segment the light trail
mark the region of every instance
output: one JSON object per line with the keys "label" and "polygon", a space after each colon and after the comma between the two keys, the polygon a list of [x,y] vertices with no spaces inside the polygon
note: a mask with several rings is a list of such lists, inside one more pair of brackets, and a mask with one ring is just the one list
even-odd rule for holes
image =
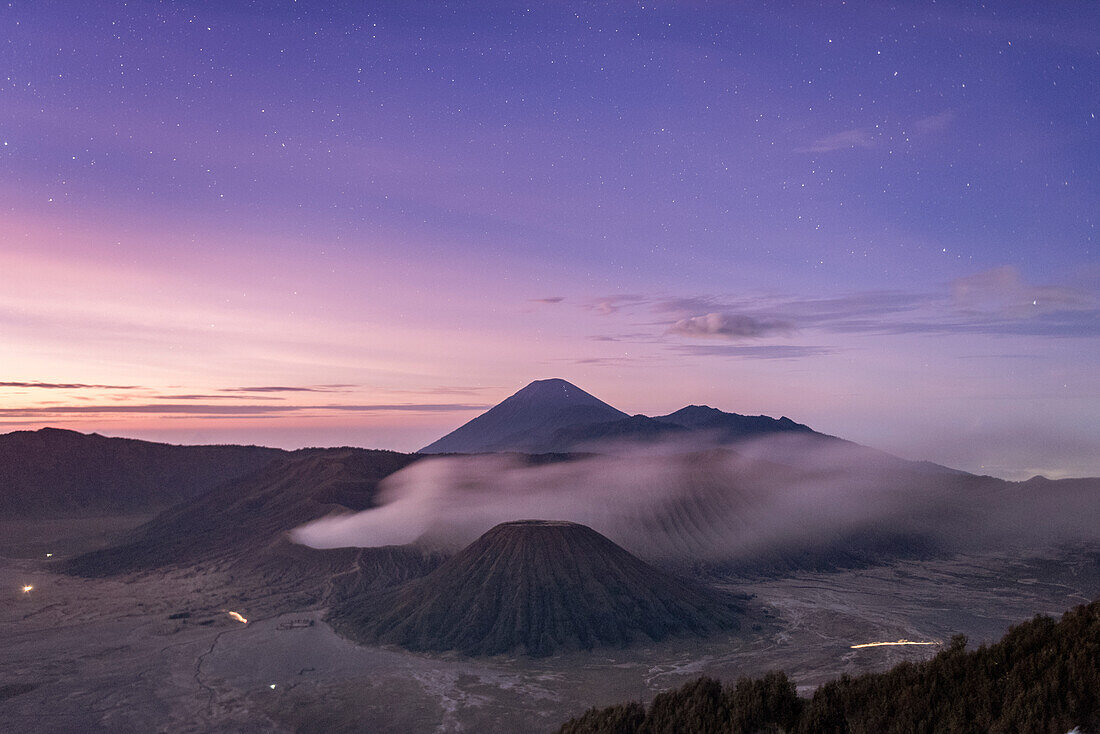
{"label": "light trail", "polygon": [[851,645],[851,649],[855,649],[872,647],[885,646],[914,645],[940,645],[943,643],[936,641],[911,641],[904,639],[900,639],[896,641],[875,642]]}
{"label": "light trail", "polygon": [[244,624],[247,624],[248,620],[236,611],[232,611],[226,610],[227,614],[236,620]]}

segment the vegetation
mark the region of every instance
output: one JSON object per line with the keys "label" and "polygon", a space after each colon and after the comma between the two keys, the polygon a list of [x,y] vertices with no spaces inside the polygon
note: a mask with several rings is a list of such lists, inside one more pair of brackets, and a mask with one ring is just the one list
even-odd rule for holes
{"label": "vegetation", "polygon": [[965,636],[955,636],[946,649],[928,661],[919,664],[903,663],[884,673],[840,678],[819,687],[810,700],[797,697],[793,683],[782,673],[770,673],[758,680],[742,679],[730,686],[704,676],[676,690],[658,695],[647,709],[637,702],[591,710],[563,725],[559,734],[707,734],[711,733],[866,734],[964,732],[1063,734],[1076,728],[1083,732],[1100,730],[1100,605],[1100,600],[1068,611],[1059,622],[1043,615],[1011,629],[1000,642],[967,653]]}

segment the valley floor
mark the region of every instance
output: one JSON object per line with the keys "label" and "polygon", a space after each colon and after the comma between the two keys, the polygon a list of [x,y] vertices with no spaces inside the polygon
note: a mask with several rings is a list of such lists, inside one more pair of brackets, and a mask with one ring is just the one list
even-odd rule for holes
{"label": "valley floor", "polygon": [[[505,658],[479,660],[413,654],[393,648],[359,647],[335,635],[321,620],[323,609],[288,609],[284,599],[239,595],[240,579],[193,569],[121,579],[79,579],[52,573],[45,557],[27,558],[7,547],[0,561],[0,589],[8,596],[0,615],[0,728],[26,732],[272,732],[547,732],[591,706],[649,697],[704,673],[728,680],[783,668],[804,692],[839,674],[883,670],[903,660],[921,660],[936,653],[938,646],[889,646],[854,649],[850,646],[879,640],[945,641],[961,631],[974,643],[997,640],[1009,626],[1039,613],[1055,615],[1100,595],[1100,573],[1095,552],[1010,553],[961,556],[949,560],[901,562],[875,568],[827,573],[803,573],[775,580],[740,582],[734,588],[755,595],[752,620],[738,633],[701,640],[680,640],[631,649],[566,654],[540,660]],[[314,625],[279,629],[281,623],[312,618]],[[228,612],[238,611],[249,623],[237,622]]]}

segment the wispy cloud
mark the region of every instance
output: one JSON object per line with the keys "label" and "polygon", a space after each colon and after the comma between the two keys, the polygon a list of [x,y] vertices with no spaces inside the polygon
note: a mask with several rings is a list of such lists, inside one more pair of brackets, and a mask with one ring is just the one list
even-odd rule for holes
{"label": "wispy cloud", "polygon": [[692,296],[688,297],[657,298],[652,302],[652,310],[659,313],[665,313],[675,315],[679,317],[714,311],[729,310],[725,299],[712,296]]}
{"label": "wispy cloud", "polygon": [[875,125],[848,129],[818,137],[810,143],[793,149],[797,153],[827,153],[846,150],[869,149],[912,142],[914,139],[927,138],[948,130],[956,120],[956,113],[949,109],[938,113],[907,121],[899,121],[886,126]]}
{"label": "wispy cloud", "polygon": [[126,385],[125,386],[76,383],[55,383],[33,382],[5,381],[0,383],[0,387],[25,388],[33,388],[67,390],[94,389],[127,390],[132,390],[143,389],[138,386]]}
{"label": "wispy cloud", "polygon": [[[921,292],[868,291],[824,298],[772,295],[748,296],[722,296],[704,295],[680,297],[658,296],[603,297],[599,302],[613,303],[616,311],[654,314],[665,317],[654,324],[663,328],[665,335],[704,338],[755,338],[779,336],[789,332],[810,330],[846,334],[972,334],[1050,337],[1088,337],[1100,335],[1100,295],[1095,288],[1052,284],[1036,285],[1028,283],[1015,267],[1003,266],[950,281],[937,290]],[[634,342],[659,341],[659,335],[597,336],[594,340]]]}
{"label": "wispy cloud", "polygon": [[692,337],[733,339],[758,338],[780,334],[789,334],[793,329],[791,322],[775,319],[762,319],[740,314],[712,312],[702,316],[695,316],[679,320],[670,327],[667,332],[681,336]]}
{"label": "wispy cloud", "polygon": [[584,307],[601,315],[610,315],[628,307],[651,303],[653,299],[648,296],[637,294],[621,294],[616,295],[601,297],[584,304]]}
{"label": "wispy cloud", "polygon": [[[157,400],[238,400],[242,398],[235,395],[187,394],[166,394],[153,396]],[[255,400],[280,401],[285,399],[281,397],[257,395],[250,395],[247,399]]]}
{"label": "wispy cloud", "polygon": [[1087,338],[1100,337],[1100,313],[1062,312],[1064,313],[1041,315],[1028,319],[986,318],[987,317],[912,321],[894,321],[887,323],[877,323],[853,321],[829,327],[833,331],[844,333],[915,334],[942,335],[959,334],[1002,336],[1026,336],[1044,338]]}
{"label": "wispy cloud", "polygon": [[951,126],[956,116],[953,110],[948,110],[934,115],[927,116],[916,120],[913,124],[914,131],[918,134],[925,135],[941,132]]}
{"label": "wispy cloud", "polygon": [[645,332],[636,332],[634,333],[611,335],[596,335],[588,336],[587,339],[591,341],[614,343],[618,342],[631,343],[654,342],[659,340],[653,334]]}
{"label": "wispy cloud", "polygon": [[1077,311],[1094,309],[1097,305],[1095,297],[1076,289],[1051,285],[1035,286],[1025,283],[1019,271],[1011,266],[1003,266],[951,281],[951,294],[954,305],[961,310],[980,313],[997,314],[1008,317],[1026,317],[1058,311]]}
{"label": "wispy cloud", "polygon": [[548,363],[566,363],[572,365],[579,365],[595,367],[618,367],[656,362],[660,359],[650,355],[625,354],[616,356],[598,357],[584,357],[563,359],[547,360]]}
{"label": "wispy cloud", "polygon": [[806,146],[796,148],[794,152],[802,152],[821,153],[860,148],[871,148],[877,145],[878,138],[871,128],[854,128],[823,137]]}
{"label": "wispy cloud", "polygon": [[394,390],[390,392],[397,394],[416,395],[477,395],[489,391],[498,391],[502,389],[500,386],[437,386],[427,388],[403,390]]}
{"label": "wispy cloud", "polygon": [[466,412],[485,409],[491,406],[484,404],[417,404],[314,405],[297,406],[280,404],[251,405],[159,404],[113,405],[64,405],[44,407],[10,408],[0,408],[0,417],[40,417],[89,414],[105,415],[118,414],[162,414],[217,415],[250,415],[312,413],[343,413],[352,412],[375,413],[398,412]]}
{"label": "wispy cloud", "polygon": [[765,345],[755,346],[733,345],[720,345],[678,344],[670,346],[671,350],[683,354],[694,356],[758,359],[794,359],[827,355],[835,353],[836,349],[830,347],[795,345]]}
{"label": "wispy cloud", "polygon": [[530,298],[531,302],[547,304],[556,304],[560,303],[566,299],[562,296],[554,296],[552,297],[548,297],[531,299]]}
{"label": "wispy cloud", "polygon": [[264,386],[221,388],[220,392],[239,393],[274,393],[297,392],[340,392],[357,387],[356,385],[344,384],[333,384],[329,385],[303,386]]}
{"label": "wispy cloud", "polygon": [[865,308],[841,308],[816,322],[821,328],[842,333],[933,334],[973,334],[1062,338],[1067,337],[1091,337],[1100,335],[1100,297],[1095,291],[1058,285],[1028,285],[1015,267],[1003,266],[953,280],[947,284],[946,293],[913,296],[908,300],[897,299],[892,309],[888,301]]}

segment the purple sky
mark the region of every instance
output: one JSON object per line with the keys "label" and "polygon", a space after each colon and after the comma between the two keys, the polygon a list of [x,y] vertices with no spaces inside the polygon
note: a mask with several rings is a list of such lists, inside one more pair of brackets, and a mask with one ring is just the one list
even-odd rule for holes
{"label": "purple sky", "polygon": [[39,2],[15,0],[0,7],[0,431],[53,425],[179,442],[251,442],[285,446],[348,444],[415,450],[536,378],[563,377],[628,412],[664,413],[695,402],[743,413],[779,414],[877,448],[1006,477],[1100,475],[1100,263],[1093,241],[1100,191],[1100,7],[1095,3],[593,3]]}

